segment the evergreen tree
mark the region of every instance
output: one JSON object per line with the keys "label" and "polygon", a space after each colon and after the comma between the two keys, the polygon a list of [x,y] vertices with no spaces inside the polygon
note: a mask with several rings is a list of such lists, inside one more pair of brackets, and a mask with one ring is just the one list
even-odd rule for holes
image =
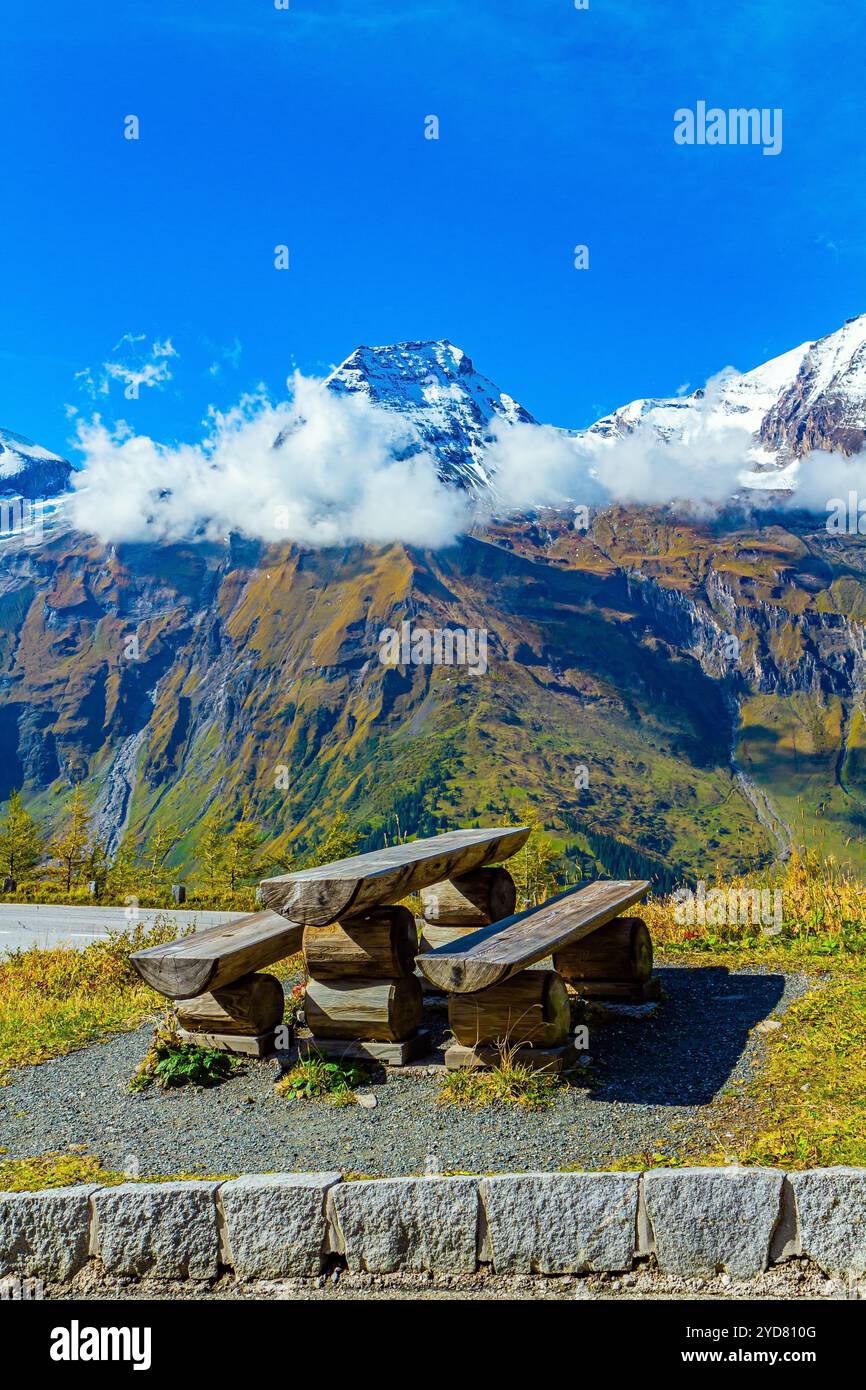
{"label": "evergreen tree", "polygon": [[530,836],[522,849],[507,862],[507,869],[514,879],[517,890],[517,906],[519,910],[541,904],[557,890],[557,881],[561,867],[559,854],[550,839],[543,833],[540,822],[536,819],[530,822],[532,828]]}
{"label": "evergreen tree", "polygon": [[345,812],[340,811],[335,814],[323,839],[304,861],[304,868],[315,867],[352,856],[356,851],[359,838],[358,832],[348,827],[348,818]]}
{"label": "evergreen tree", "polygon": [[244,808],[241,815],[225,838],[222,868],[228,879],[230,889],[233,893],[239,885],[257,874],[260,860],[260,849],[263,836],[257,825],[250,817],[248,809]]}
{"label": "evergreen tree", "polygon": [[130,896],[138,896],[141,888],[142,873],[138,858],[137,846],[132,836],[127,833],[118,846],[108,870],[106,882],[109,895],[116,900],[123,900]]}
{"label": "evergreen tree", "polygon": [[77,784],[68,802],[67,817],[63,829],[51,842],[50,847],[53,858],[59,862],[62,877],[67,893],[79,881],[88,856],[90,844],[90,817],[82,786]]}
{"label": "evergreen tree", "polygon": [[109,871],[109,862],[105,846],[94,837],[90,836],[83,856],[81,868],[81,877],[84,882],[96,882],[98,894],[102,892],[106,884]]}
{"label": "evergreen tree", "polygon": [[16,879],[24,876],[33,869],[38,862],[43,850],[43,835],[37,823],[27,811],[17,790],[13,790],[10,795],[5,817],[0,822],[0,873]]}
{"label": "evergreen tree", "polygon": [[168,887],[170,876],[170,872],[166,865],[166,860],[180,837],[178,829],[157,823],[148,837],[142,852],[140,870],[143,884],[151,891],[159,891]]}
{"label": "evergreen tree", "polygon": [[199,843],[199,860],[204,872],[210,891],[214,892],[223,878],[225,868],[226,840],[227,828],[224,813],[220,810],[215,810],[204,822],[203,833]]}

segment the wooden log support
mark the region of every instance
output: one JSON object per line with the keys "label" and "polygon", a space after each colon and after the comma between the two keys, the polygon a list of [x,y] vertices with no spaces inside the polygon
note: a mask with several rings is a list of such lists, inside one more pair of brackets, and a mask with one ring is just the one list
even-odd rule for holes
{"label": "wooden log support", "polygon": [[315,1038],[399,1042],[407,1039],[417,1030],[422,1018],[422,992],[420,984],[413,974],[398,979],[314,980],[308,982],[305,1000],[306,1021]]}
{"label": "wooden log support", "polygon": [[191,1043],[201,1047],[212,1048],[241,1056],[260,1058],[268,1057],[277,1050],[277,1041],[275,1029],[270,1029],[265,1034],[255,1035],[228,1033],[215,1033],[193,1032],[178,1028],[178,1038],[185,1043]]}
{"label": "wooden log support", "polygon": [[303,942],[305,964],[309,975],[319,981],[362,978],[369,979],[397,978],[413,974],[418,945],[417,931],[412,913],[403,906],[379,908],[325,927],[305,927]]}
{"label": "wooden log support", "polygon": [[449,1002],[449,1023],[458,1043],[471,1048],[479,1044],[504,1044],[509,1047],[527,1043],[547,1049],[561,1045],[570,1034],[570,1004],[564,981],[555,971],[541,969],[525,971],[500,984],[470,995],[453,995]]}
{"label": "wooden log support", "polygon": [[510,916],[514,913],[516,904],[516,888],[513,879],[506,869],[499,867],[487,867],[457,876],[421,890],[421,897],[425,922],[436,927],[460,927],[466,929],[476,929]]}
{"label": "wooden log support", "polygon": [[[508,871],[500,867],[485,867],[421,890],[424,920],[421,930],[419,948],[421,952],[430,952],[465,937],[481,927],[512,915],[516,904],[516,887]],[[443,992],[421,975],[423,991],[441,996]]]}
{"label": "wooden log support", "polygon": [[396,902],[415,891],[448,878],[509,858],[521,848],[530,834],[528,826],[485,829],[465,829],[356,856],[322,866],[264,880],[261,885],[263,899],[270,908],[294,922],[323,926],[377,906]]}
{"label": "wooden log support", "polygon": [[613,982],[633,984],[646,982],[652,974],[653,950],[650,934],[643,920],[637,917],[623,917],[608,924],[605,928],[555,953],[554,966],[567,982],[578,988],[586,982]]}
{"label": "wooden log support", "polygon": [[421,925],[419,951],[431,951],[460,939],[472,932],[473,928],[453,926],[435,926],[422,921]]}
{"label": "wooden log support", "polygon": [[175,1009],[180,1027],[187,1032],[227,1035],[261,1036],[271,1031],[282,1021],[285,1001],[281,984],[272,974],[256,973],[246,976],[221,989],[176,1002]]}
{"label": "wooden log support", "polygon": [[428,1054],[431,1048],[430,1033],[420,1028],[408,1038],[398,1042],[380,1042],[369,1040],[330,1039],[320,1038],[300,1038],[297,1043],[300,1056],[306,1056],[313,1053],[339,1061],[351,1060],[376,1063],[380,1065],[398,1067],[405,1066]]}

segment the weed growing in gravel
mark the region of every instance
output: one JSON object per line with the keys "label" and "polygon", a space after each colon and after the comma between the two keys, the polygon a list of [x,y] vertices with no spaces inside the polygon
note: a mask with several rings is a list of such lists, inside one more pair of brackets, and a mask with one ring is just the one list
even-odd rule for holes
{"label": "weed growing in gravel", "polygon": [[488,1070],[472,1067],[459,1069],[446,1074],[437,1096],[437,1103],[479,1109],[487,1106],[517,1104],[527,1110],[536,1111],[552,1105],[561,1086],[559,1077],[545,1070],[533,1069],[503,1053],[500,1066]]}
{"label": "weed growing in gravel", "polygon": [[367,1082],[369,1078],[365,1069],[348,1061],[338,1062],[330,1060],[312,1051],[308,1056],[299,1060],[280,1080],[275,1087],[276,1093],[292,1100],[327,1100],[336,1105],[354,1104],[356,1100],[355,1088]]}
{"label": "weed growing in gravel", "polygon": [[287,1027],[296,1024],[299,1014],[304,1008],[306,985],[302,982],[294,985],[286,996],[283,1017],[283,1022]]}
{"label": "weed growing in gravel", "polygon": [[163,1089],[192,1084],[208,1088],[228,1078],[242,1064],[238,1058],[220,1050],[182,1041],[179,1036],[176,1016],[169,1011],[155,1028],[150,1047],[130,1082],[130,1090],[139,1091],[154,1083]]}

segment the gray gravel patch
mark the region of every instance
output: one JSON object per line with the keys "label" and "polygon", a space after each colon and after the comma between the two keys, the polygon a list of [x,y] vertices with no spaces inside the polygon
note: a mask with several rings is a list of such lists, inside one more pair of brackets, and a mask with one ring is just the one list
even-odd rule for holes
{"label": "gray gravel patch", "polygon": [[127,1083],[148,1045],[151,1024],[60,1059],[16,1071],[9,1086],[0,1090],[0,1145],[14,1158],[80,1145],[109,1167],[135,1175],[155,1175],[338,1170],[377,1176],[441,1171],[478,1173],[602,1167],[614,1157],[651,1153],[677,1157],[692,1141],[718,1143],[707,1127],[710,1102],[729,1082],[750,1079],[767,1043],[754,1028],[763,1019],[780,1014],[811,985],[806,975],[773,973],[758,965],[743,969],[680,966],[659,969],[665,998],[655,1012],[643,1018],[599,1011],[590,1022],[589,1066],[548,1110],[528,1114],[517,1106],[473,1111],[435,1104],[440,1080],[428,1074],[375,1076],[367,1089],[377,1096],[376,1108],[289,1101],[274,1094],[275,1062],[245,1061],[243,1070],[217,1088],[129,1093]]}

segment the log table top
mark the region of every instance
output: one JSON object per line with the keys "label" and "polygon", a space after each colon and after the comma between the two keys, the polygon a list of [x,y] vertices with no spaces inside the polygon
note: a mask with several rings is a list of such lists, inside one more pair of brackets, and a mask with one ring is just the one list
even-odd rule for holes
{"label": "log table top", "polygon": [[393,904],[410,893],[456,875],[508,859],[524,845],[531,831],[527,826],[482,829],[464,829],[355,856],[340,861],[264,880],[261,885],[262,897],[267,906],[293,922],[314,926],[323,926],[378,905]]}

